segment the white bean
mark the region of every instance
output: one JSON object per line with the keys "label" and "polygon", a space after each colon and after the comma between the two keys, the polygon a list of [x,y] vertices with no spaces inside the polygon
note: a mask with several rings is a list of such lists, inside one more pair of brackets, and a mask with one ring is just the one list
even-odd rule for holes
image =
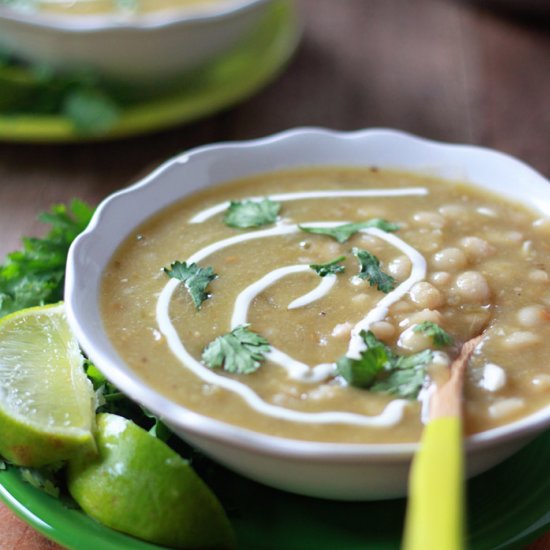
{"label": "white bean", "polygon": [[468,217],[469,212],[465,206],[460,204],[451,204],[447,205],[444,205],[439,208],[439,212],[447,219],[456,220],[462,219],[463,220]]}
{"label": "white bean", "polygon": [[522,398],[512,398],[502,399],[497,401],[488,408],[489,414],[492,418],[500,418],[511,414],[516,412],[524,407],[525,403]]}
{"label": "white bean", "polygon": [[513,350],[527,348],[539,343],[540,341],[539,336],[529,331],[516,331],[509,335],[504,338],[503,345],[506,349]]}
{"label": "white bean", "polygon": [[427,227],[437,229],[444,227],[445,223],[444,217],[437,213],[425,211],[414,213],[413,217],[413,221],[418,225],[423,227]]}
{"label": "white bean", "polygon": [[385,341],[389,340],[394,336],[395,332],[395,327],[391,323],[384,321],[374,322],[370,327],[370,329],[378,339]]}
{"label": "white bean", "polygon": [[468,260],[465,254],[461,249],[453,247],[446,248],[435,253],[432,259],[432,264],[438,269],[450,271],[457,271],[462,269],[468,264]]}
{"label": "white bean", "polygon": [[410,274],[411,270],[411,261],[407,256],[403,255],[397,257],[390,261],[388,268],[389,273],[398,280],[401,281],[405,279]]}
{"label": "white bean", "polygon": [[547,272],[541,269],[535,269],[530,271],[528,276],[530,281],[537,283],[547,283],[549,280],[549,276]]}
{"label": "white bean", "polygon": [[520,324],[525,327],[535,327],[541,325],[549,320],[550,316],[544,307],[540,305],[533,305],[524,307],[518,311],[517,316]]}
{"label": "white bean", "polygon": [[409,318],[411,323],[415,324],[419,324],[427,321],[432,322],[436,324],[441,325],[443,320],[443,316],[439,311],[431,309],[423,309],[422,311],[414,313]]}
{"label": "white bean", "polygon": [[452,277],[450,273],[443,271],[439,272],[434,272],[429,275],[430,282],[438,286],[446,286],[450,284],[452,280]]}
{"label": "white bean", "polygon": [[490,296],[490,288],[484,276],[480,273],[476,271],[467,271],[457,276],[455,283],[457,291],[460,297],[467,302],[482,303],[487,302]]}
{"label": "white bean", "polygon": [[469,258],[473,260],[478,260],[493,255],[497,249],[485,240],[481,238],[473,236],[468,236],[461,239],[459,244]]}
{"label": "white bean", "polygon": [[403,332],[401,334],[398,340],[397,345],[401,348],[414,353],[418,352],[431,347],[432,345],[432,338],[421,332],[413,332],[416,325],[412,325]]}
{"label": "white bean", "polygon": [[423,308],[434,309],[444,304],[445,299],[442,293],[430,283],[425,281],[420,282],[415,284],[410,292],[411,299],[414,303]]}

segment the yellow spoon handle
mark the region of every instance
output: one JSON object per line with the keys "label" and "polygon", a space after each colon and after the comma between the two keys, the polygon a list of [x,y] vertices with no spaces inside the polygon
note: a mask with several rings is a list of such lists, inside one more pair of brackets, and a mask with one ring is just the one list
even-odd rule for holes
{"label": "yellow spoon handle", "polygon": [[424,430],[421,442],[421,447],[414,458],[409,483],[409,502],[405,529],[404,550],[464,550],[464,481],[463,473],[462,430],[461,419],[455,416],[451,417],[447,416],[434,419],[428,423]]}

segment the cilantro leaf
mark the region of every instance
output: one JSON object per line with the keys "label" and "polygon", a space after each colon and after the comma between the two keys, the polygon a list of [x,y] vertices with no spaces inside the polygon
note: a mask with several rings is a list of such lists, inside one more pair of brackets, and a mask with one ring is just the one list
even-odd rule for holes
{"label": "cilantro leaf", "polygon": [[341,262],[345,260],[345,256],[342,256],[324,264],[311,264],[309,267],[317,273],[320,277],[324,277],[330,274],[336,274],[345,271],[345,266],[341,265]]}
{"label": "cilantro leaf", "polygon": [[202,268],[194,263],[188,265],[184,262],[177,261],[171,264],[170,268],[164,268],[164,271],[169,277],[181,280],[191,297],[197,310],[199,310],[203,301],[210,297],[206,292],[206,289],[211,281],[215,280],[218,276],[211,267]]}
{"label": "cilantro leaf", "polygon": [[309,233],[326,235],[335,239],[340,243],[344,243],[356,233],[362,229],[375,227],[387,232],[393,232],[398,230],[399,226],[383,219],[376,218],[364,222],[350,223],[340,225],[332,228],[299,226],[302,231]]}
{"label": "cilantro leaf", "polygon": [[344,356],[337,361],[337,372],[352,386],[364,388],[370,388],[376,379],[379,373],[382,372],[391,361],[393,356],[392,352],[382,342],[378,341],[371,331],[366,332],[362,330],[361,335],[368,347],[360,353],[360,359],[354,359]]}
{"label": "cilantro leaf", "polygon": [[416,398],[424,382],[426,375],[426,368],[433,358],[433,353],[430,349],[408,356],[400,356],[394,353],[390,348],[380,341],[376,337],[371,331],[362,331],[361,336],[366,344],[367,348],[361,352],[359,359],[343,357],[337,362],[337,371],[350,385],[376,392],[393,394],[403,398],[412,399]]}
{"label": "cilantro leaf", "polygon": [[118,120],[120,115],[119,110],[113,99],[104,92],[99,89],[85,88],[79,88],[70,91],[64,99],[62,106],[62,111],[72,122],[77,132],[90,135],[99,135],[106,134],[115,124]]}
{"label": "cilantro leaf", "polygon": [[44,238],[23,238],[23,250],[8,254],[4,265],[0,266],[0,317],[24,308],[58,302],[62,299],[65,274],[65,267],[68,250],[74,238],[86,228],[94,211],[81,201],[73,200],[69,206],[61,205],[54,205],[50,211],[39,216],[40,220],[53,226],[50,231]]}
{"label": "cilantro leaf", "polygon": [[444,347],[449,346],[453,344],[453,337],[449,334],[437,324],[430,321],[424,321],[414,327],[413,332],[418,333],[422,333],[427,336],[431,337],[434,343],[438,347]]}
{"label": "cilantro leaf", "polygon": [[270,224],[275,222],[281,207],[280,203],[271,200],[267,198],[260,201],[244,200],[246,201],[231,201],[229,206],[224,216],[224,223],[230,227],[239,228],[259,227],[265,225]]}
{"label": "cilantro leaf", "polygon": [[222,368],[229,372],[240,374],[248,374],[256,371],[264,359],[264,354],[270,351],[270,347],[268,341],[261,336],[249,330],[247,325],[240,325],[228,333],[217,338],[204,349],[202,356],[204,363],[211,368]]}
{"label": "cilantro leaf", "polygon": [[389,374],[386,378],[380,380],[371,386],[370,390],[374,392],[393,394],[401,398],[410,399],[415,399],[418,395],[423,385],[426,374],[425,369],[419,368],[404,370],[395,370]]}
{"label": "cilantro leaf", "polygon": [[393,290],[396,285],[395,279],[389,275],[383,272],[380,268],[380,262],[377,257],[371,254],[370,252],[354,247],[351,252],[358,258],[360,266],[359,278],[368,280],[370,286],[375,286],[382,292],[387,293]]}

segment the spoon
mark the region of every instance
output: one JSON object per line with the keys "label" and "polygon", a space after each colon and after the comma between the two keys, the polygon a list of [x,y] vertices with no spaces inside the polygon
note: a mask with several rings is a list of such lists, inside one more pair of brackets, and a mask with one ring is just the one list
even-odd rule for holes
{"label": "spoon", "polygon": [[420,447],[414,458],[409,479],[409,500],[405,527],[404,550],[464,550],[464,481],[462,439],[462,400],[464,376],[469,359],[484,336],[479,335],[464,344],[457,359],[451,364],[451,374],[449,380],[435,390],[430,402],[430,419],[423,432]]}

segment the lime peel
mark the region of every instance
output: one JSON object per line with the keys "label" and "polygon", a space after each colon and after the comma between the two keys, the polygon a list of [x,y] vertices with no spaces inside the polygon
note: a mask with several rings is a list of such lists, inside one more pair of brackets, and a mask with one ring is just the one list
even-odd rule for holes
{"label": "lime peel", "polygon": [[211,549],[229,549],[235,547],[234,533],[230,523],[218,499],[186,461],[163,442],[125,418],[110,414],[98,414],[97,419],[97,439],[99,458],[77,457],[69,462],[67,479],[69,491],[85,513],[108,527],[150,542],[176,548]]}

